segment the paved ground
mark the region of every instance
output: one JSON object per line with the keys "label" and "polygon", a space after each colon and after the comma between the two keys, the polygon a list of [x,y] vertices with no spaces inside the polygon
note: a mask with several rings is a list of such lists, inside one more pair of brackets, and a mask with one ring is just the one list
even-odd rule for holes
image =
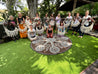
{"label": "paved ground", "polygon": [[95,62],[88,67],[83,71],[79,74],[98,74],[98,58]]}

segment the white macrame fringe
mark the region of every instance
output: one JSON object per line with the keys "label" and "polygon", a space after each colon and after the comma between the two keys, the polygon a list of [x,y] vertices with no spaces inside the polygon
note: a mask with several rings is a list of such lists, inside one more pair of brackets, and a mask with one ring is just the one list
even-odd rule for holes
{"label": "white macrame fringe", "polygon": [[76,24],[75,21],[72,21],[71,24],[72,27],[76,27],[79,26],[80,22],[78,20]]}
{"label": "white macrame fringe", "polygon": [[22,29],[19,27],[19,32],[23,32],[22,33],[26,31],[27,30],[27,26],[23,26],[26,28]]}
{"label": "white macrame fringe", "polygon": [[[58,27],[58,35],[65,35],[66,31],[64,29],[64,32],[61,32]],[[64,27],[64,26],[63,25],[63,27]]]}
{"label": "white macrame fringe", "polygon": [[66,21],[63,22],[65,27],[68,27],[70,24],[70,22],[66,23],[64,22]]}
{"label": "white macrame fringe", "polygon": [[65,33],[65,29],[64,32],[62,32],[58,31],[58,35],[65,35],[66,31]]}
{"label": "white macrame fringe", "polygon": [[44,30],[43,26],[41,30],[38,30],[38,28],[36,28],[36,33],[39,34],[43,34]]}
{"label": "white macrame fringe", "polygon": [[36,36],[33,38],[32,39],[29,33],[28,34],[28,38],[32,41],[37,39],[37,36]]}
{"label": "white macrame fringe", "polygon": [[50,24],[52,26],[56,25],[55,24],[55,21],[50,21],[49,25]]}
{"label": "white macrame fringe", "polygon": [[92,23],[91,26],[87,27],[83,26],[85,25],[81,26],[81,28],[80,28],[82,33],[89,33],[93,28],[94,23]]}
{"label": "white macrame fringe", "polygon": [[5,31],[7,35],[7,36],[12,37],[19,35],[18,34],[18,30],[15,26],[15,29],[12,31],[9,30],[5,27],[4,26]]}

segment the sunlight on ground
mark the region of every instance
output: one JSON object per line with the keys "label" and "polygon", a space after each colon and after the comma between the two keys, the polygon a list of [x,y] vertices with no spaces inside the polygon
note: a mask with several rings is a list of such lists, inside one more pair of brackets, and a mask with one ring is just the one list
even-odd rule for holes
{"label": "sunlight on ground", "polygon": [[[31,67],[33,70],[33,67],[38,67],[35,69],[39,69],[37,68],[42,69],[41,73],[44,74],[65,74],[63,73],[72,74],[73,73],[74,74],[78,74],[79,70],[80,67],[77,66],[77,62],[76,64],[71,62],[70,61],[65,59],[65,60],[58,61],[50,60],[52,61],[48,62],[48,57],[46,56],[42,56],[44,55],[40,56],[40,57]],[[63,58],[65,57],[67,56],[63,56]]]}
{"label": "sunlight on ground", "polygon": [[71,48],[67,51],[61,54],[55,55],[43,55],[38,53],[34,51],[30,48],[30,41],[27,39],[20,39],[17,41],[16,42],[12,41],[7,43],[1,44],[0,45],[0,74],[19,74],[17,73],[22,74],[78,74],[88,66],[93,63],[97,58],[98,60],[98,42],[98,38],[93,37],[86,35],[85,35],[83,39],[75,37],[76,36],[71,36],[69,33],[68,36],[72,41],[72,43],[73,43]]}

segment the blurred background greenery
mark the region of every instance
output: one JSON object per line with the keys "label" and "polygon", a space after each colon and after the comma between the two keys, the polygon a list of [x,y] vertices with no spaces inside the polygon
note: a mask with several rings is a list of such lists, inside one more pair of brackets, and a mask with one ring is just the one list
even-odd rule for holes
{"label": "blurred background greenery", "polygon": [[[41,18],[43,18],[47,12],[49,16],[53,13],[55,14],[55,17],[59,12],[63,18],[64,17],[68,11],[59,11],[58,8],[65,3],[71,0],[41,0],[40,4],[38,1],[40,0],[26,0],[27,5],[23,6],[23,2],[20,1],[22,0],[12,0],[14,1],[10,0],[2,0],[3,3],[6,4],[6,8],[8,9],[0,9],[0,20],[7,19],[8,19],[9,14],[10,15],[14,15],[15,19],[17,16],[17,12],[22,12],[24,16],[29,15],[32,19],[34,17],[36,13],[39,13]],[[75,13],[79,12],[82,17],[84,15],[86,10],[90,10],[90,15],[94,15],[92,16],[98,15],[98,2],[94,2],[94,3],[84,5],[75,9],[74,8]],[[18,8],[21,10],[16,9]],[[88,1],[90,0],[86,0]],[[35,11],[37,12],[34,12]]]}

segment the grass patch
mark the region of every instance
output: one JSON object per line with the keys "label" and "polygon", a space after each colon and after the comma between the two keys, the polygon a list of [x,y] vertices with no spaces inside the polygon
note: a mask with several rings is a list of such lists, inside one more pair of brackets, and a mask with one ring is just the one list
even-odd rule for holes
{"label": "grass patch", "polygon": [[70,30],[69,34],[65,35],[67,36],[71,39],[73,44],[71,48],[67,51],[64,53],[56,55],[44,55],[37,53],[30,48],[30,41],[27,39],[20,39],[15,42],[13,41],[7,43],[1,44],[0,45],[0,74],[78,74],[84,69],[92,63],[97,59],[98,59],[98,38],[93,37],[88,35],[84,35],[84,37],[82,39],[75,36],[72,36],[71,33],[72,33]]}

